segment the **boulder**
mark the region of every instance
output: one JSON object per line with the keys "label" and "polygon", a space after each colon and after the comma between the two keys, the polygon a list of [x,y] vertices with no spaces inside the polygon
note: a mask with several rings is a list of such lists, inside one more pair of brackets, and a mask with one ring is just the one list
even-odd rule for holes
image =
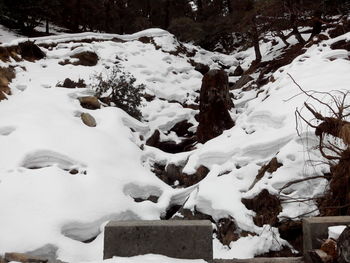
{"label": "boulder", "polygon": [[79,100],[79,101],[82,107],[88,109],[93,110],[100,109],[101,105],[99,101],[96,97],[92,96],[88,96],[84,97],[80,97]]}
{"label": "boulder", "polygon": [[82,113],[81,116],[81,118],[84,124],[90,127],[96,127],[96,121],[93,116],[88,113]]}
{"label": "boulder", "polygon": [[221,134],[224,130],[232,128],[235,124],[230,115],[229,110],[234,106],[230,97],[229,90],[228,75],[222,70],[212,70],[204,75],[200,93],[200,103],[199,124],[197,130],[197,138],[200,143],[204,143],[209,140],[216,137]]}
{"label": "boulder", "polygon": [[80,53],[78,53],[72,56],[72,58],[75,58],[79,60],[79,61],[72,63],[75,65],[90,66],[94,66],[97,64],[98,60],[98,55],[95,53],[91,51],[84,51]]}
{"label": "boulder", "polygon": [[19,43],[18,48],[18,52],[22,57],[24,59],[29,61],[33,61],[43,59],[46,55],[34,42],[28,41],[25,42]]}

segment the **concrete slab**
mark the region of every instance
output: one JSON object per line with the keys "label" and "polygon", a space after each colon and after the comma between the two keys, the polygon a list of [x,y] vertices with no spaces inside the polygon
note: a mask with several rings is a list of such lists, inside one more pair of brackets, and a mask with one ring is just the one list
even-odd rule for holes
{"label": "concrete slab", "polygon": [[213,256],[212,241],[212,225],[210,221],[206,220],[157,220],[155,221],[113,221],[107,224],[105,228],[104,243],[104,259],[110,258],[116,256],[127,257],[151,253],[156,254],[160,254],[171,257],[186,259],[197,259],[212,260]]}

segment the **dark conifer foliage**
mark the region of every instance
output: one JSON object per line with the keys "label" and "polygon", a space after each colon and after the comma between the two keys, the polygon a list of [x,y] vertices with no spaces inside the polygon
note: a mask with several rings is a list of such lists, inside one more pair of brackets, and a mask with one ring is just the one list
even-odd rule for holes
{"label": "dark conifer foliage", "polygon": [[[97,0],[0,0],[0,22],[5,25],[18,30],[23,34],[30,36],[39,35],[34,29],[40,24],[46,26],[46,34],[50,33],[49,22],[66,28],[71,32],[96,31],[122,34],[134,32],[153,27],[163,28],[175,34],[180,40],[191,41],[208,49],[219,49],[223,51],[231,51],[238,45],[255,45],[265,31],[274,31],[287,46],[288,42],[282,31],[286,28],[293,28],[293,33],[302,45],[305,40],[300,37],[299,26],[312,24],[307,18],[317,13],[320,21],[326,15],[350,13],[350,0]],[[256,48],[258,60],[260,58],[258,49]]]}

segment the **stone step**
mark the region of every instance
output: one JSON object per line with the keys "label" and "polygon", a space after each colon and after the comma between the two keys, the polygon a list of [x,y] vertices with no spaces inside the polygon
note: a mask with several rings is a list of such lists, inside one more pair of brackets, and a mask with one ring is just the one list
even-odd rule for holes
{"label": "stone step", "polygon": [[302,257],[277,257],[275,258],[262,258],[242,259],[215,259],[214,258],[213,263],[304,263],[304,261]]}

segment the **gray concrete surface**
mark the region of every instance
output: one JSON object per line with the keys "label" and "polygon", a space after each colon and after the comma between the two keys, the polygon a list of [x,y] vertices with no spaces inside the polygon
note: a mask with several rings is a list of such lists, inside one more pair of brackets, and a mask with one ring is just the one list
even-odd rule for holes
{"label": "gray concrete surface", "polygon": [[216,259],[213,260],[213,263],[302,263],[304,262],[302,257],[281,257],[279,258],[263,258],[243,259],[234,259],[230,260]]}
{"label": "gray concrete surface", "polygon": [[104,259],[110,258],[116,256],[127,257],[151,253],[156,254],[160,254],[171,257],[186,259],[197,259],[212,260],[213,256],[212,241],[212,225],[210,221],[204,220],[174,220],[164,221],[158,220],[156,221],[113,221],[107,224],[105,228],[104,243]]}

